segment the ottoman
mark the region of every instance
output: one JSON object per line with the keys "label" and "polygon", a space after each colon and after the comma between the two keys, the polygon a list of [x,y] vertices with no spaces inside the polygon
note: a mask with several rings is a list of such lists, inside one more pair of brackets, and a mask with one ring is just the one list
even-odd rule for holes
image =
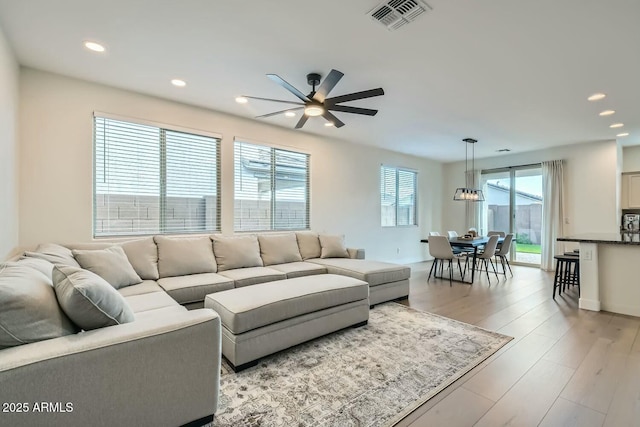
{"label": "ottoman", "polygon": [[256,364],[260,358],[329,333],[351,326],[360,326],[367,323],[369,316],[369,288],[366,282],[351,277],[329,274],[324,274],[282,280],[213,293],[205,296],[205,307],[213,309],[219,314],[222,325],[222,353],[236,372]]}

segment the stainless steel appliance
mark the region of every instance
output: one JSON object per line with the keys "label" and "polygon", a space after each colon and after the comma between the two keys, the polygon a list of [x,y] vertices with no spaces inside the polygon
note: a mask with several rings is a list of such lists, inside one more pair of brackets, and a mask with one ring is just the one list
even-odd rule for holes
{"label": "stainless steel appliance", "polygon": [[640,231],[640,214],[624,214],[622,220],[622,227],[623,231],[633,231],[635,232]]}

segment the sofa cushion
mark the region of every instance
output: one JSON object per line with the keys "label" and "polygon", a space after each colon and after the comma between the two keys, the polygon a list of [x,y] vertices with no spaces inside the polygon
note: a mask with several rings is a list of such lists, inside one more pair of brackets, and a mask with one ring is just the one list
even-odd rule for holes
{"label": "sofa cushion", "polygon": [[318,258],[321,256],[321,247],[318,235],[317,233],[309,231],[301,231],[295,233],[299,249],[301,255],[303,260]]}
{"label": "sofa cushion", "polygon": [[263,262],[260,256],[260,249],[257,237],[255,235],[229,236],[214,235],[210,237],[213,242],[213,249],[218,267],[218,272],[234,269],[248,267],[259,267],[263,266]]}
{"label": "sofa cushion", "polygon": [[291,263],[282,264],[276,265],[271,265],[269,268],[285,273],[287,278],[292,278],[318,274],[323,274],[327,273],[326,267],[319,265],[315,263],[305,262],[293,262]]}
{"label": "sofa cushion", "polygon": [[155,236],[154,239],[158,248],[158,258],[159,278],[170,277],[202,273],[213,273],[217,271],[216,260],[213,254],[211,241],[208,236],[180,238],[161,236]]}
{"label": "sofa cushion", "polygon": [[203,301],[207,294],[234,288],[234,281],[217,273],[204,273],[198,274],[174,277],[164,278],[158,280],[158,284],[175,300],[181,304]]}
{"label": "sofa cushion", "polygon": [[218,313],[224,326],[236,335],[261,327],[298,316],[355,301],[367,299],[369,290],[366,282],[347,277],[334,275],[317,275],[264,284],[250,288],[237,289],[215,293],[207,296],[205,300],[205,307],[211,308]]}
{"label": "sofa cushion", "polygon": [[370,286],[376,286],[382,284],[408,279],[410,276],[411,271],[409,267],[397,264],[375,261],[345,258],[343,259],[319,259],[309,260],[308,262],[316,263],[325,266],[329,274],[338,274],[353,277],[368,282]]}
{"label": "sofa cushion", "polygon": [[265,266],[277,264],[281,264],[293,262],[298,262],[302,261],[295,233],[287,233],[285,234],[270,234],[258,235],[258,238],[260,250],[260,255]]}
{"label": "sofa cushion", "polygon": [[131,322],[134,320],[134,314],[122,295],[107,282],[99,276],[90,271],[68,266],[55,266],[53,270],[53,281],[58,302],[69,318],[82,329],[89,330]]}
{"label": "sofa cushion", "polygon": [[0,266],[0,349],[64,336],[76,333],[78,329],[65,314],[59,305],[50,279],[43,273],[33,268],[27,267],[15,262]]}
{"label": "sofa cushion", "polygon": [[344,245],[344,240],[343,236],[337,235],[330,235],[320,234],[319,239],[321,247],[321,258],[348,258],[349,254],[347,250]]}
{"label": "sofa cushion", "polygon": [[219,274],[233,280],[236,288],[267,282],[286,279],[286,274],[277,270],[267,267],[248,267],[246,268],[242,268],[220,272]]}
{"label": "sofa cushion", "polygon": [[0,263],[0,269],[3,266],[11,266],[32,268],[44,274],[51,282],[52,278],[52,274],[53,264],[50,262],[43,259],[31,257],[24,257],[16,261],[9,261],[11,262]]}
{"label": "sofa cushion", "polygon": [[118,292],[125,297],[129,296],[138,295],[155,292],[162,292],[163,290],[157,283],[156,281],[150,280],[145,280],[141,282],[141,283],[126,287],[118,289]]}
{"label": "sofa cushion", "polygon": [[55,265],[62,265],[79,267],[78,262],[74,258],[71,250],[63,246],[53,243],[39,244],[35,251],[27,251],[24,253],[24,257],[31,257],[43,259],[50,262]]}
{"label": "sofa cushion", "polygon": [[188,309],[180,305],[176,305],[174,306],[168,306],[135,313],[136,322],[141,321],[161,321],[164,319],[170,318],[174,316],[181,316]]}
{"label": "sofa cushion", "polygon": [[91,271],[104,279],[116,289],[139,283],[143,280],[138,275],[129,261],[122,247],[118,246],[113,246],[108,248],[96,250],[80,250],[76,249],[72,250],[73,255],[83,269]]}
{"label": "sofa cushion", "polygon": [[154,310],[166,307],[174,307],[180,305],[174,300],[164,291],[148,293],[135,295],[124,297],[131,309],[135,313],[136,317],[140,313],[145,311]]}

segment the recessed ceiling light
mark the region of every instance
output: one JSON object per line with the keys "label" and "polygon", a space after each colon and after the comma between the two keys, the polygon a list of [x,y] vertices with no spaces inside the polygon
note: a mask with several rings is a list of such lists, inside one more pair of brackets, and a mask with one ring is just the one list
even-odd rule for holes
{"label": "recessed ceiling light", "polygon": [[599,116],[609,116],[615,114],[615,111],[613,110],[605,110],[601,112],[600,111]]}
{"label": "recessed ceiling light", "polygon": [[624,133],[620,133],[615,136],[619,137],[624,137],[629,135],[630,134],[626,132]]}
{"label": "recessed ceiling light", "polygon": [[295,117],[296,115],[296,113],[292,111],[287,111],[286,113],[285,111],[285,116],[288,117]]}
{"label": "recessed ceiling light", "polygon": [[186,86],[186,82],[184,80],[178,79],[172,79],[171,82],[174,86],[180,87],[184,87]]}
{"label": "recessed ceiling light", "polygon": [[590,101],[597,101],[602,99],[606,97],[606,94],[602,93],[595,93],[593,94],[587,98],[589,102]]}
{"label": "recessed ceiling light", "polygon": [[89,41],[84,41],[84,46],[88,49],[95,52],[103,52],[106,50],[104,46],[98,43]]}
{"label": "recessed ceiling light", "polygon": [[323,125],[326,127],[333,127],[334,125],[334,123],[332,122],[327,122]]}
{"label": "recessed ceiling light", "polygon": [[624,126],[624,124],[622,123],[615,123],[610,125],[610,128],[619,128]]}
{"label": "recessed ceiling light", "polygon": [[248,99],[246,97],[242,96],[239,96],[235,98],[235,100],[237,103],[244,104],[248,102]]}

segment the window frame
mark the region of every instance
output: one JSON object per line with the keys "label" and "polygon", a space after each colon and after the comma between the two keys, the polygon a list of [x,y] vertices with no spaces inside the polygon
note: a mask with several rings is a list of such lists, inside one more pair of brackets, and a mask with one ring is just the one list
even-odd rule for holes
{"label": "window frame", "polygon": [[[389,165],[385,164],[380,164],[380,188],[380,196],[379,194],[380,207],[379,211],[380,215],[380,226],[383,228],[393,228],[418,227],[418,171],[414,169]],[[402,172],[412,174],[413,178],[413,224],[398,224],[400,206],[400,181],[399,177]],[[392,170],[395,172],[395,209],[394,224],[388,225],[383,225],[382,203],[383,193],[383,181],[385,177],[385,169]]]}
{"label": "window frame", "polygon": [[[208,234],[221,232],[222,216],[221,203],[222,199],[221,190],[221,163],[222,159],[221,150],[222,135],[213,132],[170,124],[98,111],[94,111],[92,117],[92,214],[92,238],[97,240],[106,239],[122,239],[158,235],[175,235]],[[108,234],[96,234],[97,216],[97,205],[96,201],[97,195],[97,134],[96,123],[97,119],[113,120],[138,125],[153,127],[159,129],[158,147],[160,160],[158,185],[160,189],[158,196],[158,205],[159,211],[158,230],[150,233],[142,231],[140,232]],[[166,216],[166,201],[168,197],[166,193],[167,183],[167,140],[166,135],[167,131],[193,135],[197,137],[212,138],[215,142],[215,168],[216,215],[213,229],[193,230],[171,230],[163,220]]]}

